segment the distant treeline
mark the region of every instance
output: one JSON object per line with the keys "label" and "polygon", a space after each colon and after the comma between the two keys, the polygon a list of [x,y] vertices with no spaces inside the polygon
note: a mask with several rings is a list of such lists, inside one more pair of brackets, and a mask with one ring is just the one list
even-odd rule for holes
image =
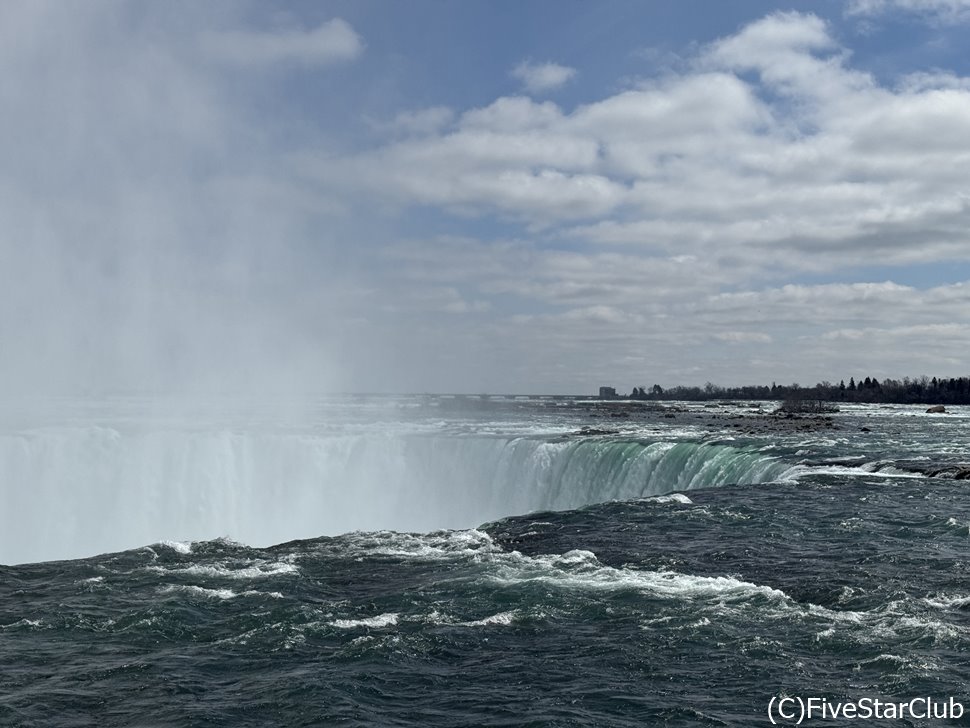
{"label": "distant treeline", "polygon": [[953,378],[921,377],[898,380],[887,378],[881,381],[867,376],[858,382],[852,376],[847,383],[843,380],[836,384],[824,381],[811,387],[802,387],[796,383],[785,385],[772,384],[735,387],[722,387],[709,382],[704,387],[678,386],[666,389],[656,384],[649,388],[635,386],[630,399],[665,401],[671,400],[694,401],[726,399],[749,400],[811,400],[839,402],[918,404],[970,404],[970,377]]}

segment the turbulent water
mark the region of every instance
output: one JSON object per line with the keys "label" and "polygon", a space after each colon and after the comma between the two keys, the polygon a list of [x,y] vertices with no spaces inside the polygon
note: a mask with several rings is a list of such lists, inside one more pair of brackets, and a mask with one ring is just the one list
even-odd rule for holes
{"label": "turbulent water", "polygon": [[[956,698],[970,708],[970,504],[960,466],[970,462],[970,409],[932,416],[915,407],[853,406],[826,419],[772,419],[745,406],[681,407],[664,413],[586,403],[520,402],[464,411],[407,400],[323,401],[311,407],[175,407],[130,400],[10,405],[0,426],[0,563],[0,592],[0,726],[410,726],[765,725],[771,698],[841,701]],[[918,715],[875,724],[931,725]],[[838,723],[811,716],[805,723]]]}

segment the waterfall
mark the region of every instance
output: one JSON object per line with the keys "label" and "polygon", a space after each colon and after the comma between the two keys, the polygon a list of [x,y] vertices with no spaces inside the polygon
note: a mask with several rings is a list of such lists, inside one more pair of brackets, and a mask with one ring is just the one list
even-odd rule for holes
{"label": "waterfall", "polygon": [[721,444],[591,438],[506,437],[478,435],[404,434],[396,431],[349,434],[183,429],[123,432],[110,426],[49,428],[0,436],[0,481],[4,500],[0,516],[0,563],[70,558],[129,548],[160,540],[197,540],[225,535],[256,546],[349,531],[389,529],[419,531],[473,526],[499,517],[537,510],[574,508],[593,503],[731,483],[755,483],[776,479],[789,465],[755,450]]}

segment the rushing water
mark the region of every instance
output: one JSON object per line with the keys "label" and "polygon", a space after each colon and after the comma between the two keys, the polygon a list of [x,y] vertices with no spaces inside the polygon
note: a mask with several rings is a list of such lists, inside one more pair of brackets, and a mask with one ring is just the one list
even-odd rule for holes
{"label": "rushing water", "polygon": [[[0,567],[0,726],[607,725],[764,725],[771,696],[823,697],[829,700],[955,698],[970,706],[970,506],[966,481],[923,474],[970,462],[970,410],[928,416],[920,408],[853,406],[825,421],[770,420],[744,406],[659,413],[598,408],[595,404],[512,403],[472,412],[454,412],[413,401],[333,401],[291,408],[249,406],[186,408],[124,401],[9,407],[0,435],[0,562],[23,565]],[[940,724],[915,718],[886,724]]]}

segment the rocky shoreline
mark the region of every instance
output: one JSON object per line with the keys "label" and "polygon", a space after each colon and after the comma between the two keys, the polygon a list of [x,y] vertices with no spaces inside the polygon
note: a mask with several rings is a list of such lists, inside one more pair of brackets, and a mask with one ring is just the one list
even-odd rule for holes
{"label": "rocky shoreline", "polygon": [[[641,405],[624,402],[603,402],[584,405],[584,416],[600,420],[607,419],[613,424],[619,421],[642,423],[663,420],[668,424],[672,420],[713,430],[734,429],[740,434],[759,436],[769,435],[773,433],[784,434],[830,431],[840,430],[841,426],[832,415],[823,413],[811,414],[767,410],[761,407],[753,407],[743,412],[720,412],[721,405],[704,405],[704,411],[690,410],[679,406]],[[587,426],[575,434],[616,434],[620,431],[605,425]]]}

